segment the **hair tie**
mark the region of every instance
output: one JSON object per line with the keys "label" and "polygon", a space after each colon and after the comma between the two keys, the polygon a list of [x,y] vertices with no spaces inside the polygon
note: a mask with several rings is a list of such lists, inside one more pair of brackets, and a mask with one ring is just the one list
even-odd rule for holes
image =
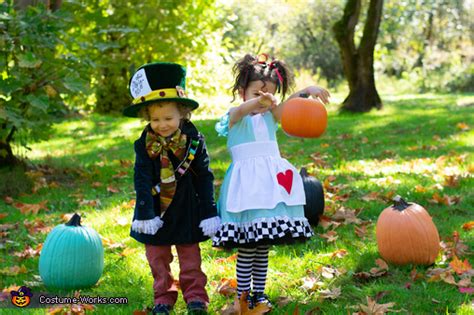
{"label": "hair tie", "polygon": [[280,87],[283,83],[283,78],[280,73],[276,65],[275,61],[272,61],[269,66],[270,68],[270,70],[275,69],[275,72],[278,78],[278,85],[277,83],[278,92],[280,92]]}

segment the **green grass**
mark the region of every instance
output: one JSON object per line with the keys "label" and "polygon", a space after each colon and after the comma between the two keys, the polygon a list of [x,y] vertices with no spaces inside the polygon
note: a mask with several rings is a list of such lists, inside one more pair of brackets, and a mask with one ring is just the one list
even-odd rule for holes
{"label": "green grass", "polygon": [[[379,256],[375,239],[375,225],[378,215],[388,204],[380,200],[364,201],[362,197],[374,191],[382,195],[392,192],[425,206],[433,218],[442,240],[447,240],[455,230],[472,251],[474,232],[462,230],[461,225],[473,219],[474,200],[473,189],[474,108],[472,95],[384,95],[384,109],[366,114],[338,114],[335,105],[329,107],[328,131],[319,139],[299,139],[287,137],[279,130],[278,137],[282,154],[298,168],[305,166],[321,181],[333,176],[332,186],[342,185],[336,194],[327,196],[327,216],[341,207],[358,210],[360,220],[370,221],[365,240],[356,236],[353,224],[339,226],[336,231],[340,237],[332,244],[318,235],[326,232],[321,226],[315,229],[317,235],[304,245],[273,247],[271,251],[267,289],[272,301],[286,295],[292,302],[275,310],[274,314],[292,314],[296,305],[301,313],[316,308],[318,312],[328,314],[345,314],[355,312],[350,306],[366,303],[366,296],[374,297],[381,291],[389,291],[377,303],[396,302],[392,309],[413,314],[472,314],[471,296],[459,293],[457,287],[441,282],[428,282],[426,278],[412,281],[409,276],[414,266],[397,267],[391,264],[387,276],[366,281],[356,280],[354,273],[371,270]],[[62,223],[60,215],[77,211],[83,215],[83,224],[94,228],[104,237],[134,250],[126,256],[118,255],[122,250],[105,249],[105,270],[97,286],[81,291],[82,295],[128,297],[128,306],[97,306],[96,314],[129,314],[152,304],[152,278],[142,246],[128,236],[133,209],[126,205],[134,196],[132,167],[122,162],[134,160],[132,144],[143,128],[143,122],[126,118],[93,115],[89,117],[70,119],[55,126],[55,132],[49,141],[34,144],[29,159],[39,168],[46,183],[34,193],[26,192],[14,197],[15,202],[36,203],[47,200],[48,211],[41,210],[37,215],[20,213],[18,209],[0,199],[0,213],[8,213],[0,224],[19,223],[17,228],[8,230],[1,242],[0,269],[24,265],[28,272],[12,276],[1,274],[0,288],[37,281],[38,257],[23,260],[13,255],[29,245],[33,247],[45,241],[46,233],[27,233],[24,220],[43,219],[50,227]],[[216,259],[227,257],[234,253],[213,249],[208,241],[202,244],[203,268],[208,276],[208,291],[211,297],[210,312],[216,313],[231,300],[216,293],[216,286],[222,278],[235,278],[235,261],[216,263]],[[218,119],[206,115],[192,119],[206,138],[218,184],[222,179],[230,161],[225,145],[226,138],[217,137],[213,127]],[[320,299],[317,290],[307,291],[301,287],[305,277],[319,274],[323,265],[346,271],[332,279],[321,278],[321,289],[341,288],[341,295],[336,299]],[[460,196],[459,204],[448,206],[428,202],[436,192],[441,195]],[[443,187],[445,174],[459,175],[458,187]],[[330,259],[329,254],[338,249],[345,249],[349,253],[341,259]],[[48,291],[41,283],[32,284],[32,293]],[[326,162],[323,166],[315,164],[311,156],[315,152]],[[176,309],[177,314],[183,313],[186,307],[180,295]],[[45,309],[24,310],[24,313],[43,314]],[[22,313],[18,310],[0,309],[1,314]],[[62,296],[72,296],[71,292],[49,291]],[[458,123],[466,123],[471,130],[460,130]],[[171,266],[177,276],[178,267],[176,259]],[[417,266],[417,271],[424,274],[428,267]],[[89,205],[83,200],[100,201],[98,205]],[[121,192],[117,193],[107,191],[109,186]],[[463,257],[474,263],[472,255]],[[438,267],[447,267],[440,263],[441,255],[438,259]],[[1,173],[5,184],[8,175]],[[117,178],[112,177],[121,172],[126,172]],[[336,198],[344,194],[347,200]],[[410,289],[404,287],[410,281]],[[8,299],[0,305],[8,305]]]}

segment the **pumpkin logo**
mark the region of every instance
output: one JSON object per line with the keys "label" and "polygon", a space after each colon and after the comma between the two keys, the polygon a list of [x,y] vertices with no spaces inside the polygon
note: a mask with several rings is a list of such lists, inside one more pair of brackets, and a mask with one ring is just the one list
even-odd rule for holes
{"label": "pumpkin logo", "polygon": [[31,301],[31,298],[33,295],[28,287],[24,286],[23,286],[17,291],[11,291],[11,300],[12,304],[16,306],[21,308],[25,307],[29,305]]}

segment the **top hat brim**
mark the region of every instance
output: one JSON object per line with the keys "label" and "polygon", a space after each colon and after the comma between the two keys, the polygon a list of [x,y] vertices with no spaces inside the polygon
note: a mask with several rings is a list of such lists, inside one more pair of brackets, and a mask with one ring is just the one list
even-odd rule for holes
{"label": "top hat brim", "polygon": [[123,114],[126,116],[131,117],[138,117],[138,115],[141,109],[148,105],[152,104],[153,103],[157,103],[166,101],[167,102],[175,102],[183,105],[188,107],[192,110],[193,110],[199,107],[199,104],[195,101],[191,99],[186,98],[182,98],[176,97],[178,98],[166,98],[151,100],[131,105],[127,107],[123,110]]}

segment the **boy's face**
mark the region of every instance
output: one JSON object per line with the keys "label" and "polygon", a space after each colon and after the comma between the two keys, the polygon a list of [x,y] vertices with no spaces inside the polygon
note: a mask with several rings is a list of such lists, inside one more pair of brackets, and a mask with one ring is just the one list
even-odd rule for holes
{"label": "boy's face", "polygon": [[260,96],[259,91],[274,94],[276,93],[277,88],[275,83],[268,81],[263,82],[259,80],[255,80],[257,81],[251,81],[248,85],[244,92],[241,88],[240,93],[240,95],[243,100],[246,101],[250,100],[259,96]]}
{"label": "boy's face", "polygon": [[150,105],[148,109],[150,117],[150,124],[153,131],[161,136],[166,137],[170,136],[179,128],[180,122],[183,117],[178,108],[178,105],[174,102],[163,102],[156,104]]}

